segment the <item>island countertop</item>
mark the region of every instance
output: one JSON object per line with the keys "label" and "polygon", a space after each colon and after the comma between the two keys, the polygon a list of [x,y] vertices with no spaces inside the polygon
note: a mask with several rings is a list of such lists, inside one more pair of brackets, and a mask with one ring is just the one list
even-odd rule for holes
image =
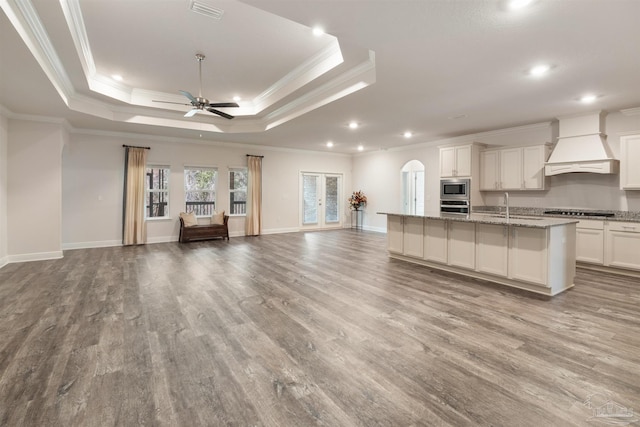
{"label": "island countertop", "polygon": [[377,212],[377,214],[419,218],[437,219],[461,222],[469,222],[500,225],[511,225],[536,228],[547,228],[569,224],[579,223],[579,219],[568,219],[553,217],[526,217],[518,215],[511,215],[508,220],[503,214],[489,213],[456,214],[436,212],[428,212],[423,215],[416,215],[393,212]]}

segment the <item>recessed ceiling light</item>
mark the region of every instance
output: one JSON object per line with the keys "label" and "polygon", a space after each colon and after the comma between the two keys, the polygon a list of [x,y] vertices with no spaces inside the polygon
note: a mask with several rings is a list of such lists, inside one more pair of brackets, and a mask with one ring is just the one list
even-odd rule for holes
{"label": "recessed ceiling light", "polygon": [[588,94],[581,97],[580,100],[581,102],[586,104],[594,102],[597,98],[597,96],[592,94]]}
{"label": "recessed ceiling light", "polygon": [[233,97],[233,99],[236,103],[237,102],[241,101],[242,98],[241,97],[236,95],[236,96]]}
{"label": "recessed ceiling light", "polygon": [[364,149],[363,145],[358,145],[357,149],[359,150],[357,151],[363,151]]}
{"label": "recessed ceiling light", "polygon": [[312,31],[313,35],[318,37],[324,34],[324,30],[320,27],[314,27]]}
{"label": "recessed ceiling light", "polygon": [[359,126],[357,122],[350,122],[349,124],[349,128],[354,129],[358,128],[358,126]]}
{"label": "recessed ceiling light", "polygon": [[122,75],[116,74],[114,74],[110,77],[113,77],[111,78],[117,81],[123,81],[123,79]]}
{"label": "recessed ceiling light", "polygon": [[411,138],[413,135],[411,131],[405,131],[403,135],[406,138]]}
{"label": "recessed ceiling light", "polygon": [[330,148],[334,146],[333,142],[332,141],[328,141],[326,144],[327,147]]}
{"label": "recessed ceiling light", "polygon": [[529,72],[530,74],[531,75],[537,77],[541,76],[545,74],[550,70],[550,66],[545,64],[541,64],[531,68]]}
{"label": "recessed ceiling light", "polygon": [[532,0],[511,0],[508,5],[510,9],[514,10],[521,9],[527,6],[531,3],[532,3]]}

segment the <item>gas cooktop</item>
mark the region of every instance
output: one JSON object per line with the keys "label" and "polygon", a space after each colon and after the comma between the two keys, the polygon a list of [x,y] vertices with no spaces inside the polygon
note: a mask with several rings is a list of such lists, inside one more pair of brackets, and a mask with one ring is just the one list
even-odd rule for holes
{"label": "gas cooktop", "polygon": [[616,216],[614,213],[600,212],[595,211],[569,210],[548,210],[543,213],[547,215],[555,215],[578,216],[601,217],[607,218]]}

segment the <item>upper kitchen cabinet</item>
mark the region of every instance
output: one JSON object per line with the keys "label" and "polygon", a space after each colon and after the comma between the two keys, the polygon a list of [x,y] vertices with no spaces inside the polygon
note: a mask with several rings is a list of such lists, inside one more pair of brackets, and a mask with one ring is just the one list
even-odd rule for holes
{"label": "upper kitchen cabinet", "polygon": [[479,154],[479,145],[474,144],[473,144],[459,146],[443,147],[440,148],[440,177],[444,178],[457,177],[471,177],[474,173],[474,163],[476,164]]}
{"label": "upper kitchen cabinet", "polygon": [[529,190],[544,190],[546,182],[544,175],[544,165],[549,153],[549,145],[536,145],[538,146],[519,147],[506,149],[485,151],[481,153],[480,164],[480,191]]}
{"label": "upper kitchen cabinet", "polygon": [[620,165],[620,188],[624,190],[640,190],[640,135],[621,136],[620,143],[621,152]]}

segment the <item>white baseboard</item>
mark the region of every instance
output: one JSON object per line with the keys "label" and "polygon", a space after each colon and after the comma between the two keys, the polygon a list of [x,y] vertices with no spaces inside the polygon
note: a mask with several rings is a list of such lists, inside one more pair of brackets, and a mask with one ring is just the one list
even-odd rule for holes
{"label": "white baseboard", "polygon": [[302,231],[301,229],[296,227],[297,228],[287,228],[271,229],[267,229],[262,231],[262,235],[273,234],[291,233],[296,232]]}
{"label": "white baseboard", "polygon": [[34,253],[26,254],[10,255],[7,257],[8,263],[28,262],[33,261],[39,261],[46,260],[59,259],[63,258],[63,251],[53,251],[51,252]]}
{"label": "white baseboard", "polygon": [[92,241],[88,242],[66,243],[62,243],[62,250],[86,249],[93,248],[107,247],[122,246],[122,240],[109,240],[107,241]]}
{"label": "white baseboard", "polygon": [[147,239],[147,244],[165,243],[176,242],[179,240],[179,236],[163,236],[159,237],[156,237]]}
{"label": "white baseboard", "polygon": [[9,257],[2,257],[4,258],[0,258],[0,268],[4,267],[5,266],[9,263],[8,258]]}

